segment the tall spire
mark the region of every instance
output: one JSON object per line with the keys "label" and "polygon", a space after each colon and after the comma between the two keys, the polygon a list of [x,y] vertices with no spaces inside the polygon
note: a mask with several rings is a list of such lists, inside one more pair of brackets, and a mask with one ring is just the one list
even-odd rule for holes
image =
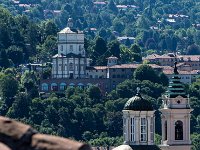
{"label": "tall spire", "polygon": [[168,94],[169,98],[174,98],[180,95],[180,96],[185,97],[187,97],[184,87],[183,83],[181,81],[181,77],[180,79],[177,67],[177,61],[175,61],[174,72],[174,76],[172,77],[170,82],[169,83],[167,94]]}
{"label": "tall spire", "polygon": [[178,72],[177,65],[177,61],[175,61],[174,66],[175,64],[174,69],[174,73],[175,75],[180,74]]}

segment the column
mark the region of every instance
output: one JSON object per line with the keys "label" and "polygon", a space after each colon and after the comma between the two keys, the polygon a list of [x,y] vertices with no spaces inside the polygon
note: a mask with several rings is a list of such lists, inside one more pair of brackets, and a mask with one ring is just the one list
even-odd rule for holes
{"label": "column", "polygon": [[167,123],[167,144],[170,145],[172,140],[176,139],[175,138],[174,135],[175,137],[174,132],[175,131],[174,128],[175,128],[174,124],[174,120],[171,119],[171,115],[166,117]]}
{"label": "column", "polygon": [[128,116],[126,120],[127,122],[127,128],[126,126],[127,130],[127,136],[126,134],[127,140],[128,145],[130,142],[130,116]]}
{"label": "column", "polygon": [[163,114],[162,115],[161,117],[162,121],[162,145],[164,140],[165,142],[165,118]]}

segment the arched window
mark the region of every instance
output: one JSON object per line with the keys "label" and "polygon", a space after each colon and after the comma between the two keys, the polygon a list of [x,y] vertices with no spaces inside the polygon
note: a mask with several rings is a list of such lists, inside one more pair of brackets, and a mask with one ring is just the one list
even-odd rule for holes
{"label": "arched window", "polygon": [[51,86],[51,90],[54,91],[58,91],[58,87],[56,83],[52,83]]}
{"label": "arched window", "polygon": [[42,91],[48,91],[48,84],[46,83],[42,83]]}
{"label": "arched window", "polygon": [[93,84],[89,83],[87,84],[87,88],[91,87],[92,85]]}
{"label": "arched window", "polygon": [[60,86],[60,90],[62,91],[66,90],[66,83],[61,83]]}
{"label": "arched window", "polygon": [[80,83],[78,85],[79,88],[84,89],[84,84]]}
{"label": "arched window", "polygon": [[165,131],[165,140],[167,140],[167,122],[166,120],[164,125]]}
{"label": "arched window", "polygon": [[70,83],[69,86],[70,87],[72,88],[76,85],[74,83]]}
{"label": "arched window", "polygon": [[176,120],[175,127],[175,140],[183,140],[183,122],[179,120],[177,122]]}

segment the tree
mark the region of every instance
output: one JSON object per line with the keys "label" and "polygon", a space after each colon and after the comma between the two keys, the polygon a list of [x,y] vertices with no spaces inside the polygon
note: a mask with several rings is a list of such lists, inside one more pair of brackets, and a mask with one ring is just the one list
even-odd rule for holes
{"label": "tree", "polygon": [[5,50],[1,50],[0,53],[0,66],[6,68],[8,68],[10,66],[10,62],[9,62],[7,54]]}
{"label": "tree", "polygon": [[10,46],[7,50],[8,59],[9,57],[15,65],[18,65],[22,63],[23,61],[23,50],[19,47],[12,45],[14,46]]}
{"label": "tree", "polygon": [[106,59],[107,55],[106,56],[107,49],[107,45],[104,39],[100,37],[97,37],[95,43],[94,47],[93,48],[93,61],[94,65],[96,62],[96,65],[105,65],[106,63],[105,57]]}
{"label": "tree", "polygon": [[188,45],[187,51],[187,55],[200,55],[200,47],[198,45],[194,44],[193,44],[189,46]]}
{"label": "tree", "polygon": [[100,102],[99,101],[101,98],[102,97],[101,92],[99,88],[100,87],[95,86],[91,86],[90,88],[89,86],[88,92],[89,98],[90,98],[96,102]]}
{"label": "tree", "polygon": [[109,0],[108,5],[108,9],[109,9],[115,13],[119,12],[118,11],[118,7],[117,9],[116,5],[113,0]]}
{"label": "tree", "polygon": [[37,84],[38,86],[38,80],[36,76],[35,72],[31,71],[32,72],[28,72],[28,71],[24,73],[21,78],[21,81],[22,87],[25,89],[26,95],[27,93],[30,98],[35,98],[39,96],[38,89]]}
{"label": "tree", "polygon": [[18,86],[19,86],[17,81],[13,76],[9,75],[2,75],[0,78],[0,86],[1,84],[0,89],[0,93],[3,98],[13,98],[16,94],[18,90]]}
{"label": "tree", "polygon": [[12,105],[9,109],[7,115],[7,116],[13,118],[21,118],[28,117],[29,115],[30,103],[31,101],[26,94],[22,93],[18,93],[20,94],[17,94],[14,101]]}
{"label": "tree", "polygon": [[110,41],[112,42],[108,43],[108,50],[110,51],[111,55],[113,55],[117,57],[118,58],[120,58],[120,43],[116,40],[114,41]]}
{"label": "tree", "polygon": [[132,52],[136,53],[141,54],[141,50],[139,46],[135,44],[133,44],[130,49]]}
{"label": "tree", "polygon": [[159,82],[159,78],[157,74],[151,66],[147,65],[142,65],[138,67],[134,72],[134,78],[137,80],[142,80],[140,81],[145,80],[149,80],[153,82]]}

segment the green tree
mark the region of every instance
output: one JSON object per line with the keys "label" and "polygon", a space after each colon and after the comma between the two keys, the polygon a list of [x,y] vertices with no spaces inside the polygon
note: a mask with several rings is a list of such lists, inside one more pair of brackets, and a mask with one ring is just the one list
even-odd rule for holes
{"label": "green tree", "polygon": [[22,118],[30,116],[29,115],[30,107],[30,103],[31,101],[26,94],[22,93],[18,93],[20,94],[17,94],[14,101],[12,105],[9,109],[7,115],[8,117],[15,118],[20,118],[18,119]]}
{"label": "green tree", "polygon": [[0,66],[4,68],[8,68],[10,66],[10,62],[9,62],[7,54],[5,50],[1,50],[0,53]]}
{"label": "green tree", "polygon": [[96,102],[97,103],[98,101],[99,103],[102,96],[101,92],[99,88],[100,87],[95,86],[91,86],[90,88],[89,86],[88,92],[87,90],[89,97],[90,98]]}
{"label": "green tree", "polygon": [[9,59],[11,59],[14,64],[17,65],[21,64],[23,61],[23,49],[19,47],[12,45],[14,46],[10,46],[7,50],[7,54]]}
{"label": "green tree", "polygon": [[200,55],[200,47],[198,45],[194,44],[193,44],[189,46],[188,46],[187,50],[187,54],[190,55]]}
{"label": "green tree", "polygon": [[152,67],[148,65],[142,65],[138,67],[134,72],[134,78],[137,80],[141,80],[141,81],[145,80],[149,80],[153,82],[159,82],[159,77]]}
{"label": "green tree", "polygon": [[119,12],[118,11],[118,7],[117,9],[116,5],[113,0],[109,0],[108,5],[108,9],[109,9],[115,13]]}
{"label": "green tree", "polygon": [[116,40],[114,41],[110,41],[112,42],[108,43],[108,50],[110,51],[111,55],[113,55],[119,58],[120,58],[120,43]]}

